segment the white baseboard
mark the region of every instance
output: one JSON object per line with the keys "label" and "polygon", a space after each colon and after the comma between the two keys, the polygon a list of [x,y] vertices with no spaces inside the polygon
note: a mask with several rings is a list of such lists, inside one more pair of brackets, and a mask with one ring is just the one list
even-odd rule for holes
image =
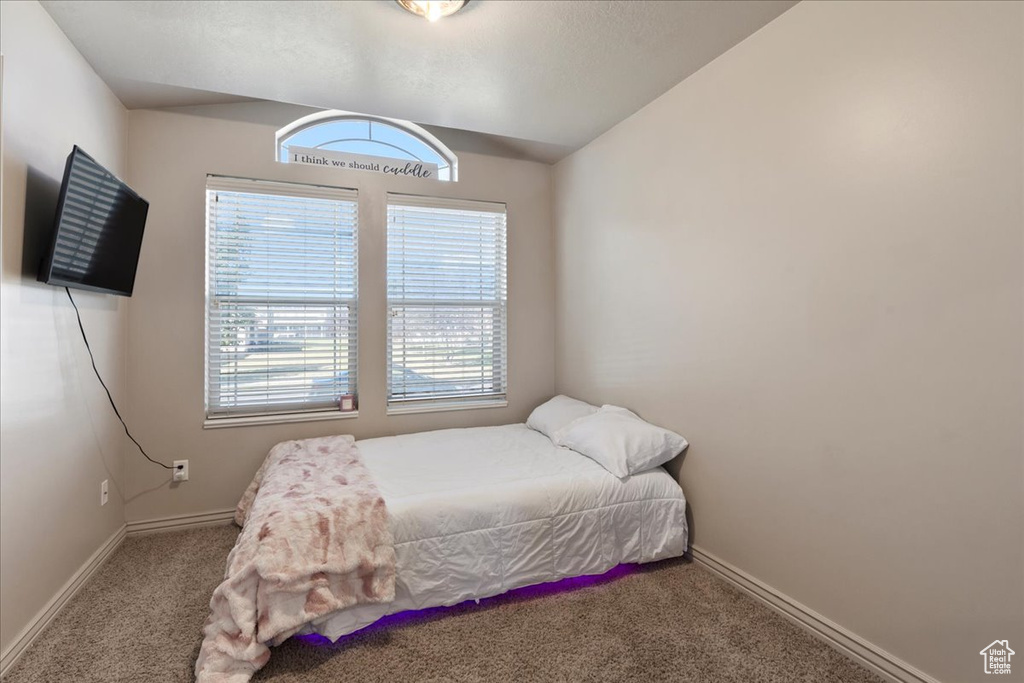
{"label": "white baseboard", "polygon": [[235,509],[228,509],[130,522],[120,528],[97,549],[15,639],[13,643],[0,656],[0,677],[4,676],[26,650],[67,603],[120,545],[126,536],[181,529],[225,524],[233,520]]}
{"label": "white baseboard", "polygon": [[9,670],[67,603],[85,584],[88,580],[104,563],[120,545],[126,536],[126,527],[123,525],[99,547],[72,576],[56,594],[21,632],[7,650],[0,655],[0,677],[5,676]]}
{"label": "white baseboard", "polygon": [[830,620],[729,563],[694,545],[691,550],[693,559],[718,575],[777,611],[831,646],[862,664],[870,670],[888,680],[900,683],[941,683],[934,678],[888,652]]}
{"label": "white baseboard", "polygon": [[[736,567],[697,546],[691,548],[694,560],[783,615],[825,642],[885,678],[898,683],[940,683],[940,681],[846,629]],[[233,520],[235,509],[228,509],[130,522],[120,528],[97,549],[19,635],[14,642],[0,657],[0,677],[4,676],[17,660],[68,602],[120,545],[127,535],[137,535],[171,530],[224,524]]]}
{"label": "white baseboard", "polygon": [[131,536],[162,531],[218,525],[228,523],[234,519],[235,508],[230,509],[210,511],[206,512],[171,516],[146,520],[131,521],[127,523],[127,534]]}

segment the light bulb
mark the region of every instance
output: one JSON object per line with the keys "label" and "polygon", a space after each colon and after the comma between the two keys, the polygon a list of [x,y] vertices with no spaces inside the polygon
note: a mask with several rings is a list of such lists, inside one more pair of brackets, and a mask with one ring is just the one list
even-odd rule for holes
{"label": "light bulb", "polygon": [[455,13],[466,4],[464,1],[424,0],[397,0],[398,4],[408,11],[423,17],[432,23],[436,22],[440,19]]}

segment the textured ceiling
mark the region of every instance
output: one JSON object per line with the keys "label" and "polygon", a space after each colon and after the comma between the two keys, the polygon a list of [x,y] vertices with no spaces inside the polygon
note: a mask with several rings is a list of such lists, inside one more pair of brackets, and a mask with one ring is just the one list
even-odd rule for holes
{"label": "textured ceiling", "polygon": [[116,94],[130,107],[193,105],[250,98],[362,112],[575,149],[582,146],[766,24],[794,4],[793,0],[653,2],[554,1],[522,2],[472,0],[463,11],[434,25],[408,14],[389,0],[369,2],[257,2],[201,0],[175,2],[44,0],[43,6]]}

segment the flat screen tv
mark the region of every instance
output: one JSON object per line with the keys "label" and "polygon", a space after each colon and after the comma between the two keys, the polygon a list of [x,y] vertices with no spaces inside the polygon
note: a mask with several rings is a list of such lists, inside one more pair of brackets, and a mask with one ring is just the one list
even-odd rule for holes
{"label": "flat screen tv", "polygon": [[41,264],[39,279],[44,283],[128,296],[132,294],[149,203],[76,145],[68,157],[59,196],[51,245]]}

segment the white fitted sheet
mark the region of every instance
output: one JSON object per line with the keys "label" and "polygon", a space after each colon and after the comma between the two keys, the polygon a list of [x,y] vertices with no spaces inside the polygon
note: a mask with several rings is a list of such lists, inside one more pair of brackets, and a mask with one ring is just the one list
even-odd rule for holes
{"label": "white fitted sheet", "polygon": [[328,615],[304,629],[334,639],[359,629],[390,613],[446,605],[496,595],[515,588],[575,576],[602,573],[621,563],[646,562],[682,555],[688,545],[684,494],[671,476],[660,467],[620,481],[586,456],[555,446],[548,437],[521,424],[503,426],[445,430],[358,441],[357,445],[387,503],[397,556],[396,598],[392,603],[357,606]]}

